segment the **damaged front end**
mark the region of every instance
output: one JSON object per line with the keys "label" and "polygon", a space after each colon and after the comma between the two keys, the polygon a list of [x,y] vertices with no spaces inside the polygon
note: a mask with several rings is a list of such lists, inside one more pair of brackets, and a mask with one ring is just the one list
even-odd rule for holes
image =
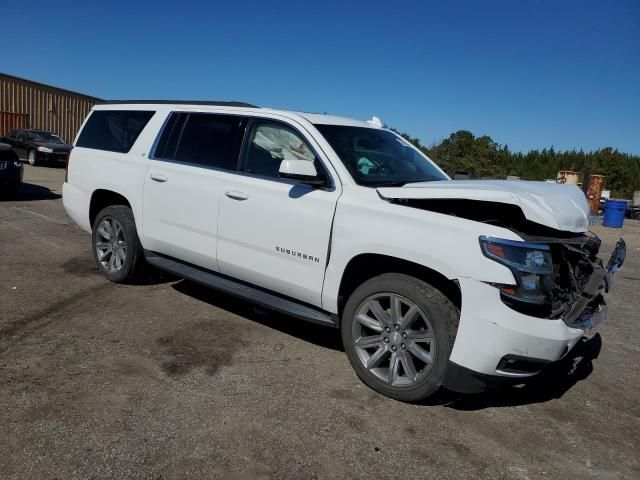
{"label": "damaged front end", "polygon": [[608,292],[612,276],[622,265],[626,256],[626,245],[623,239],[619,239],[606,267],[597,255],[601,242],[595,235],[591,234],[575,242],[558,242],[556,249],[556,253],[554,257],[554,275],[553,304],[550,318],[562,318],[569,327],[588,329],[592,328],[605,318],[607,306],[602,293]]}
{"label": "damaged front end", "polygon": [[607,307],[603,295],[608,290],[612,275],[623,265],[627,247],[621,238],[606,267],[598,256],[601,240],[594,234],[559,230],[551,227],[555,223],[550,220],[546,226],[532,221],[519,206],[515,204],[466,199],[422,198],[405,198],[388,199],[394,203],[509,229],[523,239],[523,242],[486,237],[480,237],[480,246],[485,256],[510,268],[515,278],[515,285],[493,285],[499,289],[502,302],[520,313],[540,318],[561,319],[572,328],[590,329],[604,319]]}
{"label": "damaged front end", "polygon": [[[515,310],[528,315],[544,318],[561,319],[569,326],[574,328],[591,329],[606,316],[606,304],[602,294],[608,290],[612,275],[622,266],[626,253],[626,246],[624,240],[620,239],[606,267],[597,255],[601,244],[600,239],[592,233],[579,235],[547,236],[532,235],[518,232],[528,244],[548,251],[550,262],[539,282],[541,293],[534,302],[520,295],[513,295],[514,286],[499,286],[503,302]],[[522,284],[522,275],[515,273],[517,286]]]}
{"label": "damaged front end", "polygon": [[[510,268],[514,276],[515,285],[493,285],[500,290],[502,302],[520,313],[540,318],[561,319],[570,327],[584,329],[592,328],[606,316],[606,305],[603,295],[608,290],[611,277],[622,265],[626,252],[626,246],[622,238],[617,244],[614,252],[606,267],[598,256],[602,241],[594,234],[589,232],[585,219],[588,215],[588,207],[582,193],[576,189],[563,189],[551,185],[534,187],[541,190],[535,200],[518,195],[497,199],[485,200],[478,189],[466,188],[474,193],[466,192],[464,198],[451,198],[435,197],[443,190],[410,188],[380,190],[381,197],[400,205],[452,216],[509,229],[524,240],[516,241],[485,237],[480,237],[480,246],[485,256]],[[482,182],[494,196],[504,194],[506,189],[495,182]]]}

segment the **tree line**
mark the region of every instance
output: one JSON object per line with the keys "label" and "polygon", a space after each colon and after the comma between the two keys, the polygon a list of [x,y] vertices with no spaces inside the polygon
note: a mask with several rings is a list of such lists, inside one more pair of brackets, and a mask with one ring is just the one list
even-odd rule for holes
{"label": "tree line", "polygon": [[581,150],[557,151],[552,147],[539,150],[532,150],[526,153],[510,151],[507,145],[502,146],[486,135],[476,137],[469,131],[461,130],[453,133],[440,143],[428,147],[422,144],[420,140],[405,133],[398,132],[433,160],[450,175],[457,171],[469,171],[473,178],[504,178],[508,175],[517,176],[524,180],[536,180],[555,179],[559,170],[570,170],[582,173],[581,177],[587,173],[605,175],[605,189],[611,190],[612,198],[631,198],[635,190],[640,190],[640,156],[624,153],[610,147],[588,152]]}

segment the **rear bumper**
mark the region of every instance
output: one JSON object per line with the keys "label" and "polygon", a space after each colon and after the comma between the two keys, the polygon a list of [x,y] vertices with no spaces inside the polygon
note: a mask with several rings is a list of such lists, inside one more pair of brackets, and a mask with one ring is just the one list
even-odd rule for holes
{"label": "rear bumper", "polygon": [[16,170],[15,172],[7,173],[0,173],[0,185],[16,185],[22,182],[22,170]]}
{"label": "rear bumper", "polygon": [[23,174],[23,168],[21,167],[10,166],[0,171],[0,184],[7,185],[14,185],[22,182]]}
{"label": "rear bumper", "polygon": [[67,214],[71,219],[87,232],[91,232],[91,227],[89,219],[89,213],[90,195],[82,189],[66,182],[64,182],[62,190],[64,207]]}
{"label": "rear bumper", "polygon": [[21,179],[20,176],[11,177],[7,177],[1,176],[0,179],[0,185],[17,185],[21,183]]}

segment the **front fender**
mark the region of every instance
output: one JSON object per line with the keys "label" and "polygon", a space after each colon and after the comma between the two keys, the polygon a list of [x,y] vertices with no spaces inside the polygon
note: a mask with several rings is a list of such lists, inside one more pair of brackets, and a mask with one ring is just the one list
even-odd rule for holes
{"label": "front fender", "polygon": [[467,277],[480,281],[510,284],[515,282],[513,275],[508,268],[486,258],[480,250],[479,237],[483,235],[522,241],[518,235],[508,229],[388,202],[378,197],[373,189],[373,195],[364,194],[352,195],[347,190],[339,201],[334,222],[330,260],[326,270],[322,299],[323,309],[338,314],[338,293],[342,277],[349,262],[360,254],[378,254],[392,257],[422,265],[436,271],[451,280]]}

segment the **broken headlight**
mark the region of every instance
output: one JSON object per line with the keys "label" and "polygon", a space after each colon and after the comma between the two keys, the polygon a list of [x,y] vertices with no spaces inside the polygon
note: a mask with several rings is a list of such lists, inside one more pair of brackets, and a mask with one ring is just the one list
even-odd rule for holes
{"label": "broken headlight", "polygon": [[549,246],[545,244],[532,243],[480,236],[480,245],[483,253],[486,257],[510,268],[516,280],[516,285],[499,285],[498,287],[503,295],[510,299],[523,302],[538,304],[550,303],[553,284],[553,265]]}

